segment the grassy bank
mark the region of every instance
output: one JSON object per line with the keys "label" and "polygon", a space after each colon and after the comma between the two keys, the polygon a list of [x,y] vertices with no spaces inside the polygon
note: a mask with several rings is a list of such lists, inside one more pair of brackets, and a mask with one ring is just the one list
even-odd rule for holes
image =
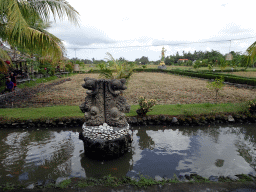
{"label": "grassy bank", "polygon": [[[24,83],[18,85],[17,87],[22,89],[28,87],[33,87],[39,84],[44,83],[51,82],[51,83],[55,81],[53,80],[59,80],[59,77],[55,76],[51,76],[49,77],[39,78],[34,80],[28,81]],[[66,75],[61,75],[62,78],[66,78],[77,74],[71,73]]]}
{"label": "grassy bank", "polygon": [[[215,104],[205,103],[203,104],[187,104],[183,105],[179,104],[173,105],[158,105],[154,106],[152,111],[148,112],[147,115],[161,115],[159,114],[168,115],[184,115],[188,116],[195,115],[211,114],[218,113],[233,113],[245,111],[245,103],[237,103]],[[31,108],[12,108],[0,109],[0,117],[9,117],[27,120],[28,119],[52,118],[71,117],[83,117],[83,113],[80,110],[78,106],[52,106],[54,107]],[[126,116],[137,116],[136,110],[140,107],[137,105],[132,105],[131,108],[130,113],[127,113]]]}
{"label": "grassy bank", "polygon": [[[194,189],[199,190],[199,188],[214,188],[219,187],[222,192],[224,188],[226,192],[232,189],[243,188],[245,184],[248,188],[254,188],[255,186],[254,178],[251,176],[243,174],[237,175],[237,179],[236,181],[227,177],[219,177],[217,182],[213,181],[210,179],[202,177],[196,174],[185,177],[183,176],[179,178],[175,175],[171,178],[156,180],[147,176],[140,175],[139,178],[135,179],[128,177],[117,178],[110,175],[106,176],[102,178],[87,178],[85,179],[76,177],[65,180],[60,183],[50,182],[49,184],[41,185],[40,186],[36,184],[32,191],[45,190],[50,190],[50,189],[70,191],[76,191],[81,189],[85,189],[89,191],[114,191],[110,189],[112,188],[117,189],[117,186],[120,191],[125,191],[120,189],[128,189],[131,191],[142,189],[149,191],[158,191],[158,185],[164,186],[164,190],[160,191],[173,191],[174,188],[180,191],[189,191],[190,189]],[[12,191],[10,190],[19,191],[27,191],[25,184],[17,184],[7,183],[0,186],[0,191]],[[91,190],[93,186],[95,190]]]}

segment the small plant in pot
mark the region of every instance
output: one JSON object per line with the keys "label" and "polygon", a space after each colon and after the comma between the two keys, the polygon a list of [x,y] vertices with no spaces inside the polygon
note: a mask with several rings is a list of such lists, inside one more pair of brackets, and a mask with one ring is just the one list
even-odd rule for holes
{"label": "small plant in pot", "polygon": [[152,99],[148,100],[143,96],[140,96],[139,99],[139,104],[140,108],[136,110],[136,113],[140,116],[145,116],[147,112],[152,111],[152,107],[156,105],[156,100]]}

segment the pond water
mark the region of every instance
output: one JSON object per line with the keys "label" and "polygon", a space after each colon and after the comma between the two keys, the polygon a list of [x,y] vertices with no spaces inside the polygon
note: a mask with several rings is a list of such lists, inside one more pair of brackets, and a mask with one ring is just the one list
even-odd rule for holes
{"label": "pond water", "polygon": [[129,131],[133,136],[133,141],[131,151],[118,159],[107,161],[98,161],[87,158],[83,152],[83,142],[77,138],[81,128],[45,129],[0,129],[0,184],[8,182],[20,182],[24,184],[49,179],[56,179],[60,177],[100,177],[110,174],[117,177],[126,176],[137,176],[141,174],[153,177],[158,176],[171,178],[175,175],[196,173],[204,177],[208,177],[212,175],[222,176],[241,174],[247,174],[256,170],[256,143],[255,139],[256,135],[256,124],[244,125],[236,125],[228,125],[200,127],[180,127],[148,126],[132,127],[133,131]]}

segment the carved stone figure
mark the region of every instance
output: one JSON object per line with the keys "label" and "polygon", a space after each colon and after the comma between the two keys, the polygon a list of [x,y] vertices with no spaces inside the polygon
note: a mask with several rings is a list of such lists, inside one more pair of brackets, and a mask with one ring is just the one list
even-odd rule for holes
{"label": "carved stone figure", "polygon": [[126,81],[125,79],[115,79],[113,80],[106,80],[105,87],[105,104],[106,122],[107,124],[116,127],[125,127],[127,123],[124,112],[125,113],[126,113],[130,111],[130,106],[126,103],[126,99],[122,96],[121,97],[122,90],[128,89],[125,85]]}
{"label": "carved stone figure", "polygon": [[125,85],[126,81],[125,79],[116,79],[112,80],[85,78],[85,82],[82,86],[88,91],[86,91],[87,95],[84,102],[79,106],[82,112],[84,112],[85,122],[83,126],[83,132],[79,133],[79,137],[84,143],[84,149],[87,154],[93,153],[94,155],[104,157],[109,155],[112,156],[118,156],[122,154],[127,151],[132,139],[129,133],[129,126],[126,120],[124,113],[128,113],[130,111],[130,107],[127,103],[125,98],[122,95],[123,90],[128,89]]}
{"label": "carved stone figure", "polygon": [[104,109],[104,96],[103,91],[104,93],[103,81],[90,78],[89,79],[88,77],[84,79],[85,83],[81,86],[84,88],[89,90],[86,91],[87,95],[87,96],[84,103],[80,105],[80,109],[84,112],[85,118],[87,125],[101,125],[105,122]]}
{"label": "carved stone figure", "polygon": [[127,123],[124,113],[128,113],[130,110],[130,106],[126,103],[126,99],[121,95],[123,90],[127,89],[126,84],[125,86],[126,80],[124,79],[104,80],[102,79],[98,80],[90,78],[84,78],[85,83],[81,86],[87,89],[87,96],[84,103],[80,105],[81,111],[85,113],[85,118],[86,124],[91,126],[96,125],[102,125],[105,121],[109,126],[120,127],[125,127]]}

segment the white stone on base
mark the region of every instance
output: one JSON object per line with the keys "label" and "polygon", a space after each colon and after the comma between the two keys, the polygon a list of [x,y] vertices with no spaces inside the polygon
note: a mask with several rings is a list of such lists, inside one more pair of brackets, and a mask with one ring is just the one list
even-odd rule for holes
{"label": "white stone on base", "polygon": [[82,127],[83,131],[83,136],[92,139],[99,139],[110,140],[114,139],[119,138],[122,136],[127,135],[129,130],[129,124],[124,128],[118,128],[109,126],[107,123],[102,124],[104,125],[96,126],[86,126],[86,123],[84,123]]}

